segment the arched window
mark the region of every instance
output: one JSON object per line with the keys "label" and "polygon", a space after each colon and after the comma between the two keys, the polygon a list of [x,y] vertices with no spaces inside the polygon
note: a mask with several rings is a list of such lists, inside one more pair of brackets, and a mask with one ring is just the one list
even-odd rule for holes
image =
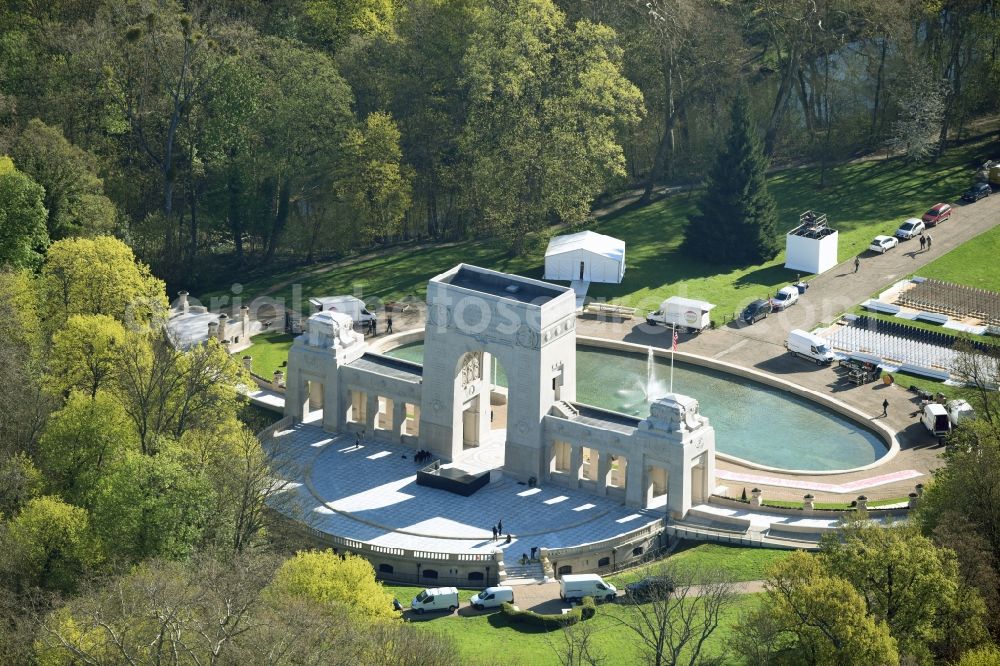
{"label": "arched window", "polygon": [[637,547],[632,550],[632,555],[634,556],[638,556],[642,555],[644,551],[644,547]]}
{"label": "arched window", "polygon": [[559,568],[557,573],[561,576],[572,573],[572,565],[564,565]]}
{"label": "arched window", "polygon": [[468,575],[468,579],[470,582],[475,581],[484,581],[484,574],[481,572],[470,572]]}
{"label": "arched window", "polygon": [[427,569],[422,572],[422,577],[428,579],[438,579],[438,571],[430,569]]}
{"label": "arched window", "polygon": [[605,567],[610,565],[610,558],[608,557],[604,557],[600,559],[598,563],[598,567]]}
{"label": "arched window", "polygon": [[382,573],[391,574],[395,571],[394,570],[393,566],[388,564],[379,564],[378,572]]}

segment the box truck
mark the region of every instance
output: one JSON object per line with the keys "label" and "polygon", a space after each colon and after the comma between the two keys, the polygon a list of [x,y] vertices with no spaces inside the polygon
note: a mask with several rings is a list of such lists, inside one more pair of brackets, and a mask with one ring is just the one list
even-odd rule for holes
{"label": "box truck", "polygon": [[691,333],[702,331],[711,326],[710,311],[716,306],[708,302],[674,296],[663,301],[658,310],[647,314],[646,320],[649,325],[663,324],[687,329]]}
{"label": "box truck", "polygon": [[350,316],[355,323],[366,323],[376,318],[374,314],[367,309],[364,302],[357,298],[352,296],[334,296],[330,297],[321,297],[308,299],[314,313],[324,311],[332,311],[344,313]]}

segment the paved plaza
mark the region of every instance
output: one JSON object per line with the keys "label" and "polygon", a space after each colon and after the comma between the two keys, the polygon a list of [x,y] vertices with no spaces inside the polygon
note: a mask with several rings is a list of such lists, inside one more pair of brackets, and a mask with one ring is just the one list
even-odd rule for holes
{"label": "paved plaza", "polygon": [[[286,500],[275,505],[279,510],[323,532],[387,547],[454,553],[490,553],[495,549],[510,550],[513,559],[535,547],[558,548],[579,545],[611,538],[663,519],[663,510],[633,510],[620,502],[581,491],[550,486],[532,488],[496,473],[493,481],[469,498],[445,491],[416,485],[416,472],[421,466],[414,462],[412,448],[369,439],[357,448],[354,435],[333,435],[312,424],[298,424],[276,433],[271,445],[278,448],[283,477],[289,482]],[[486,447],[467,451],[472,459],[463,469],[481,468],[497,455]],[[503,539],[492,541],[491,526],[502,520],[504,532],[513,535],[510,545]]]}

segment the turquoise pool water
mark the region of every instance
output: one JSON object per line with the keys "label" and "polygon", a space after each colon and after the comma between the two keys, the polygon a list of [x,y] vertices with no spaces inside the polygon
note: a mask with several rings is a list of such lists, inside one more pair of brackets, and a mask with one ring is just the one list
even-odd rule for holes
{"label": "turquoise pool water", "polygon": [[[873,463],[887,452],[886,445],[875,433],[819,404],[759,383],[701,367],[677,363],[674,369],[674,391],[699,399],[701,412],[709,418],[716,431],[717,451],[759,464],[779,468],[818,471],[853,468]],[[650,366],[648,358],[642,355],[583,346],[577,346],[577,402],[642,417],[648,415],[649,396],[655,398],[668,391],[669,360],[656,358]],[[424,346],[421,342],[402,346],[389,352],[391,356],[422,363]],[[506,384],[502,374],[498,383]]]}

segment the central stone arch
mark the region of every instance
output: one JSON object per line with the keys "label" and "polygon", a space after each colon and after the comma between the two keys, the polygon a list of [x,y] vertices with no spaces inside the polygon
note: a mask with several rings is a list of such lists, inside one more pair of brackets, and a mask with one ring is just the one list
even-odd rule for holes
{"label": "central stone arch", "polygon": [[545,451],[542,420],[556,401],[575,401],[575,294],[571,289],[463,264],[430,280],[427,293],[428,315],[425,332],[420,431],[422,446],[443,458],[454,459],[466,448],[470,402],[478,412],[476,442],[488,435],[491,359],[494,355],[508,376],[506,438],[504,444],[504,471],[519,480],[543,479]]}

